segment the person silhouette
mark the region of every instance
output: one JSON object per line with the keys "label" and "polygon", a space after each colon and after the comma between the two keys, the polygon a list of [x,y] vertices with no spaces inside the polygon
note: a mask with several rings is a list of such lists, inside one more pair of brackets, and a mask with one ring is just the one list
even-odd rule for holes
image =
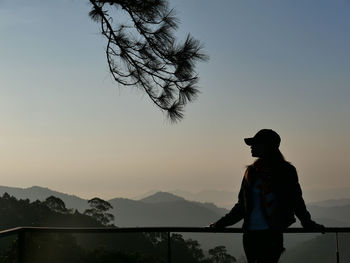
{"label": "person silhouette", "polygon": [[309,212],[308,212],[303,199],[296,169],[291,163],[287,162],[279,149],[281,138],[276,132],[270,129],[263,129],[257,132],[254,137],[244,139],[245,143],[251,147],[251,156],[257,158],[254,163],[248,166],[244,174],[238,197],[238,201],[231,210],[231,211],[214,223],[209,226],[213,228],[223,228],[236,223],[243,219],[243,245],[248,263],[277,263],[282,253],[285,249],[283,243],[283,231],[296,221],[295,216],[299,219],[304,228],[314,231],[324,232],[325,227],[312,220]]}

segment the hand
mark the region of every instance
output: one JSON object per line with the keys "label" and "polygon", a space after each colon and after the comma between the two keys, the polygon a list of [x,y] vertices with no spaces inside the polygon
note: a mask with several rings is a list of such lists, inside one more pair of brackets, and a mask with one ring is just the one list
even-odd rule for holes
{"label": "hand", "polygon": [[325,234],[325,226],[324,226],[313,221],[311,221],[305,224],[303,224],[303,227],[308,230],[316,231],[317,232],[322,232],[320,233]]}
{"label": "hand", "polygon": [[215,223],[211,223],[208,227],[212,228],[221,229],[225,228],[226,227],[220,224],[217,223],[219,222],[213,222]]}
{"label": "hand", "polygon": [[211,228],[215,228],[216,226],[216,222],[212,223],[207,227]]}
{"label": "hand", "polygon": [[320,224],[315,223],[315,226],[314,226],[316,230],[322,233],[323,234],[325,234],[325,230],[326,230],[325,226]]}

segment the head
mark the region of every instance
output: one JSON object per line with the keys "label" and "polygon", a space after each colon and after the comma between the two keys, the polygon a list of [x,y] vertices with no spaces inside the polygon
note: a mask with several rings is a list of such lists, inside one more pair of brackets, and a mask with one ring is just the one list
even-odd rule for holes
{"label": "head", "polygon": [[251,147],[251,153],[253,157],[261,158],[266,159],[271,159],[282,155],[279,150],[279,146],[281,141],[280,136],[274,131],[270,129],[262,129],[253,137],[244,139],[245,143]]}

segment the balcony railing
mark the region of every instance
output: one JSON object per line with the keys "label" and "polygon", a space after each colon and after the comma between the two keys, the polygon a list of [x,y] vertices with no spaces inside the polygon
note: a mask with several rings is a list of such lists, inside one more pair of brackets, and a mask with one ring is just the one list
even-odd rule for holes
{"label": "balcony railing", "polygon": [[[18,263],[25,263],[26,244],[25,239],[26,234],[36,233],[43,234],[102,234],[135,233],[167,233],[167,262],[171,263],[172,256],[171,233],[243,233],[241,228],[233,228],[215,229],[207,227],[132,227],[120,228],[116,227],[92,228],[73,228],[51,227],[17,227],[11,229],[0,231],[0,239],[7,236],[17,235],[18,253]],[[339,233],[350,233],[350,227],[330,227],[325,228],[324,233],[333,233],[335,236],[335,245],[334,243],[335,251],[335,262],[340,263],[339,238]],[[313,231],[300,228],[289,228],[284,231],[284,233],[320,233],[317,231]]]}

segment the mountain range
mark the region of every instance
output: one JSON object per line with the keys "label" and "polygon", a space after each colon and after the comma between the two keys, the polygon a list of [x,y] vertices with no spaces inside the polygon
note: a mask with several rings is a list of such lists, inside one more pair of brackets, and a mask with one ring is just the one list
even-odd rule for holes
{"label": "mountain range", "polygon": [[[158,191],[142,198],[138,200],[134,200],[120,197],[108,200],[114,208],[112,212],[115,216],[117,225],[122,226],[205,226],[214,221],[229,211],[228,209],[218,207],[215,203],[194,201],[172,193]],[[314,219],[328,226],[350,226],[350,199],[341,199],[337,200],[333,199],[307,204],[308,208]],[[79,210],[81,212],[88,208],[87,200],[74,195],[63,193],[46,188],[37,186],[27,188],[23,188],[0,186],[0,196],[6,192],[11,195],[19,199],[29,199],[30,201],[43,200],[52,195],[57,197],[64,201],[67,207]]]}
{"label": "mountain range", "polygon": [[[307,189],[303,189],[303,195],[305,200],[309,205],[330,206],[339,206],[343,205],[350,204],[350,187],[343,187],[341,188],[337,188]],[[238,193],[233,191],[217,190],[204,190],[197,192],[191,192],[177,189],[166,191],[175,195],[183,197],[188,200],[200,202],[211,202],[217,205],[217,206],[229,209],[232,207],[232,204],[237,198]],[[154,194],[161,191],[156,189],[153,189],[141,195],[134,196],[130,199],[139,200],[146,197]]]}
{"label": "mountain range", "polygon": [[[191,201],[181,196],[176,195],[172,193],[158,191],[148,196],[145,196],[138,200],[134,200],[125,198],[115,198],[107,200],[113,207],[112,213],[115,217],[115,224],[120,227],[164,226],[206,226],[215,221],[228,212],[228,209],[221,208],[212,203],[206,202]],[[337,200],[328,200],[309,204],[308,208],[314,220],[327,226],[340,227],[346,227],[350,226],[350,199],[341,199]],[[41,187],[35,186],[28,188],[21,188],[0,186],[0,195],[7,193],[19,199],[29,199],[30,201],[43,200],[52,195],[57,197],[64,201],[67,207],[79,210],[81,212],[88,208],[88,200],[79,197],[74,195],[67,194]],[[230,253],[234,255],[242,255],[241,235],[213,234],[198,234],[183,233],[184,237],[198,240],[204,249],[208,249],[218,245],[225,245]],[[318,235],[312,234],[304,234],[296,236],[288,235],[286,238],[286,247],[291,248],[301,246],[305,241],[308,246],[312,246],[312,241]],[[301,252],[297,249],[287,254],[297,257]],[[317,242],[323,242],[322,239],[316,239]],[[239,227],[238,223],[235,227]]]}

